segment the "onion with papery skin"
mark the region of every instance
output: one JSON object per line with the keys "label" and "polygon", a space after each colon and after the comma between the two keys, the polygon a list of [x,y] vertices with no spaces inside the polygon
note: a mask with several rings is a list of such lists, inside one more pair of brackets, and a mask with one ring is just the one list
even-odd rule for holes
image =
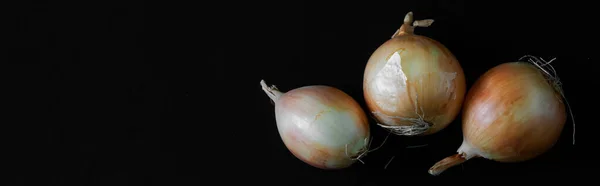
{"label": "onion with papery skin", "polygon": [[518,62],[512,62],[499,65],[489,70],[480,77],[469,91],[465,100],[462,121],[463,141],[461,146],[457,149],[458,154],[446,158],[438,162],[429,169],[429,174],[438,175],[449,168],[472,158],[479,157],[500,162],[519,162],[529,160],[543,154],[557,142],[566,121],[566,114],[562,91],[558,85],[558,81],[541,67],[549,64]]}
{"label": "onion with papery skin", "polygon": [[417,35],[413,33],[415,27],[426,27],[433,23],[433,19],[413,21],[413,15],[410,11],[404,19],[404,23],[392,37],[378,48],[370,57],[364,73],[363,90],[366,103],[374,118],[378,121],[378,125],[385,128],[398,135],[404,135],[408,136],[433,134],[443,129],[453,121],[460,111],[466,89],[465,77],[461,65],[449,50],[439,42],[424,36]]}
{"label": "onion with papery skin", "polygon": [[364,111],[353,98],[337,88],[321,85],[305,86],[283,93],[277,90],[275,86],[268,87],[265,82],[260,81],[262,88],[275,104],[275,112],[278,131],[284,143],[294,156],[308,164],[321,169],[339,169],[349,167],[367,153],[370,137],[370,131],[367,117]]}

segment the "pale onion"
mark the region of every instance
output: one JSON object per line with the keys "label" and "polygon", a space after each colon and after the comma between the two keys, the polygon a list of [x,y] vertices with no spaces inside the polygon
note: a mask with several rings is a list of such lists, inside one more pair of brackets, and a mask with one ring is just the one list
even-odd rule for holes
{"label": "pale onion", "polygon": [[364,74],[363,88],[365,100],[369,110],[380,126],[390,130],[397,135],[427,135],[435,133],[443,129],[451,123],[459,113],[464,97],[466,84],[462,67],[452,53],[442,44],[428,37],[417,35],[413,33],[415,27],[427,27],[434,21],[430,19],[414,21],[412,11],[405,16],[404,23],[392,37],[378,48],[369,59]]}
{"label": "pale onion", "polygon": [[562,91],[555,76],[541,66],[550,65],[531,61],[535,63],[517,62],[504,63],[489,70],[480,77],[469,91],[465,100],[462,121],[463,141],[461,146],[457,149],[458,154],[446,158],[438,162],[429,169],[429,174],[438,175],[448,168],[462,163],[472,158],[479,157],[500,162],[519,162],[529,160],[543,154],[552,147],[559,137],[566,121],[566,114]]}
{"label": "pale onion", "polygon": [[330,86],[317,85],[300,87],[284,93],[277,90],[275,86],[268,87],[265,82],[261,81],[262,90],[275,102],[275,112],[278,131],[285,145],[295,157],[315,167],[323,169],[339,169],[349,167],[363,156],[368,150],[368,145],[370,138],[370,131],[367,116],[359,104],[350,96],[338,89]]}

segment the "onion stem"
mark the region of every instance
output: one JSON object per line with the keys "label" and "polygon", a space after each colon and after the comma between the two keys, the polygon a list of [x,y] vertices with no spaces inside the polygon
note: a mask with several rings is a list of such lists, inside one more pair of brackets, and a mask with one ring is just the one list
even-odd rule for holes
{"label": "onion stem", "polygon": [[435,176],[440,174],[444,171],[451,167],[458,165],[468,160],[464,158],[462,154],[456,154],[451,156],[450,156],[443,159],[432,166],[429,170],[428,173]]}
{"label": "onion stem", "polygon": [[270,87],[267,86],[264,80],[261,80],[260,83],[262,88],[272,101],[275,102],[281,97],[283,93],[278,90],[275,85],[273,85]]}
{"label": "onion stem", "polygon": [[412,12],[408,12],[405,17],[403,25],[396,31],[392,37],[393,38],[400,35],[411,34],[415,33],[414,32],[414,28],[417,27],[429,27],[435,21],[432,19],[418,20],[414,21],[413,14]]}

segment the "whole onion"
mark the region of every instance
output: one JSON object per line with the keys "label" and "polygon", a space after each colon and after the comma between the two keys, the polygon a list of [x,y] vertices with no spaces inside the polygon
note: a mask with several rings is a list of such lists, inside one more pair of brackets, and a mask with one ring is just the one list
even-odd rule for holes
{"label": "whole onion", "polygon": [[499,65],[489,70],[478,79],[468,93],[465,100],[462,121],[463,141],[461,146],[457,149],[458,154],[446,158],[438,162],[429,169],[429,174],[438,175],[447,169],[475,157],[480,157],[500,162],[520,162],[534,158],[550,149],[558,139],[566,121],[566,113],[563,101],[564,96],[555,75],[552,68],[546,70],[542,67],[550,67],[548,63],[542,63],[537,60],[532,60],[533,63],[521,62],[512,62]]}
{"label": "whole onion", "polygon": [[329,86],[317,85],[300,87],[284,93],[279,91],[275,86],[268,87],[263,79],[260,83],[265,93],[275,102],[275,112],[278,131],[284,143],[294,156],[308,164],[321,169],[339,169],[349,167],[363,156],[368,150],[370,135],[368,120],[364,111],[354,99],[339,89]]}
{"label": "whole onion", "polygon": [[415,27],[427,27],[433,23],[432,19],[413,21],[412,11],[405,16],[404,23],[392,37],[378,48],[369,59],[364,74],[363,88],[365,100],[369,109],[381,127],[387,128],[398,135],[426,135],[435,133],[443,129],[456,118],[460,110],[465,92],[465,78],[461,65],[449,50],[439,42],[424,36],[417,35],[413,33]]}

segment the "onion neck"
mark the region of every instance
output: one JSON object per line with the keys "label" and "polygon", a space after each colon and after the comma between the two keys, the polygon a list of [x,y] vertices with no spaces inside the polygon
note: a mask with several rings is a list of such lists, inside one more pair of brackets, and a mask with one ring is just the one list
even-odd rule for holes
{"label": "onion neck", "polygon": [[429,174],[436,176],[440,174],[446,170],[457,165],[459,165],[470,159],[475,157],[479,157],[479,156],[475,150],[467,144],[464,140],[462,144],[457,151],[458,153],[454,155],[445,158],[439,161],[435,164],[428,170]]}
{"label": "onion neck", "polygon": [[466,161],[468,160],[464,158],[462,154],[456,154],[451,156],[450,156],[443,159],[432,166],[429,170],[429,174],[436,176],[440,174],[444,171],[451,167],[461,164]]}
{"label": "onion neck", "polygon": [[417,27],[428,27],[435,21],[432,19],[418,20],[414,21],[413,14],[412,12],[408,12],[405,17],[403,25],[396,31],[392,37],[393,38],[397,36],[405,35],[414,34],[414,28]]}
{"label": "onion neck", "polygon": [[265,81],[263,80],[261,80],[260,83],[263,90],[269,97],[273,102],[275,102],[284,94],[278,90],[275,85],[273,85],[270,87],[267,86]]}

